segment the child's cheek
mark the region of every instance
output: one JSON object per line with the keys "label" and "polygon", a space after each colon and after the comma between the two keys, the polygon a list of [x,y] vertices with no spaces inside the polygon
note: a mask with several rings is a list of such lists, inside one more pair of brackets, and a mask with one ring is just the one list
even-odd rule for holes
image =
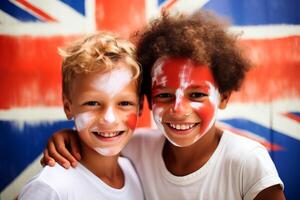
{"label": "child's cheek", "polygon": [[75,122],[75,125],[78,132],[81,132],[89,128],[96,118],[97,117],[95,113],[91,112],[86,112],[78,114],[74,117],[75,119],[74,118]]}
{"label": "child's cheek", "polygon": [[134,130],[136,128],[137,120],[137,114],[133,113],[132,113],[128,115],[126,121],[126,125],[130,128],[128,129]]}
{"label": "child's cheek", "polygon": [[212,103],[208,102],[206,103],[198,103],[195,105],[194,103],[193,107],[195,110],[195,111],[201,120],[200,126],[200,134],[203,134],[207,132],[208,130],[212,125],[216,116],[215,115],[215,107]]}
{"label": "child's cheek", "polygon": [[153,115],[154,121],[155,121],[157,126],[162,130],[164,130],[162,123],[162,119],[163,111],[164,111],[163,107],[159,106],[159,104],[153,103],[152,107],[153,109]]}

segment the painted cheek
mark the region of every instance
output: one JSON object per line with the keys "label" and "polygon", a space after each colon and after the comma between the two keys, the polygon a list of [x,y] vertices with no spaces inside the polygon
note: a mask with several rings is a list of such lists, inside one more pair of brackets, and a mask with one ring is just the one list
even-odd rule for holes
{"label": "painted cheek", "polygon": [[129,128],[129,129],[134,130],[136,128],[137,120],[137,114],[133,113],[131,115],[130,113],[127,117],[126,124]]}
{"label": "painted cheek", "polygon": [[162,117],[164,109],[165,108],[161,107],[157,104],[153,104],[153,117],[155,122],[159,129],[160,128],[162,130],[164,130],[162,123]]}
{"label": "painted cheek", "polygon": [[79,131],[77,132],[81,132],[88,128],[94,120],[95,120],[96,116],[94,113],[90,112],[84,112],[86,113],[81,113],[77,115],[74,117],[76,129]]}
{"label": "painted cheek", "polygon": [[[198,115],[201,120],[200,135],[205,134],[211,126],[214,121],[216,117],[216,108],[212,103],[208,102],[207,103],[201,104],[202,103],[197,103],[198,105],[195,111]],[[195,107],[194,105],[193,107]]]}

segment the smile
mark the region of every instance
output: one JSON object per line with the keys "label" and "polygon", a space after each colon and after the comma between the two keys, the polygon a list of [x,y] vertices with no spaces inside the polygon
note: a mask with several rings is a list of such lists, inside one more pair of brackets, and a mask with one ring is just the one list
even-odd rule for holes
{"label": "smile", "polygon": [[100,136],[106,138],[111,138],[116,137],[124,133],[125,131],[108,132],[104,132],[92,131],[92,133],[98,136]]}
{"label": "smile", "polygon": [[180,131],[184,131],[189,130],[193,128],[199,124],[200,123],[188,123],[190,124],[184,123],[180,124],[166,123],[170,128]]}

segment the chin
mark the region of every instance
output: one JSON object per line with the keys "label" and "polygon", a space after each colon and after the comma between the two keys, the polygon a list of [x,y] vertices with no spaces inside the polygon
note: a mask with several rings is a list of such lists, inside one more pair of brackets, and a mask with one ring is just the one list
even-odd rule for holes
{"label": "chin", "polygon": [[170,143],[175,146],[180,147],[186,147],[190,146],[196,142],[197,140],[198,139],[184,138],[186,139],[182,138],[175,138],[166,134],[165,135],[165,136]]}
{"label": "chin", "polygon": [[107,147],[105,148],[98,147],[94,148],[95,151],[100,154],[100,155],[109,157],[118,155],[121,152],[122,148],[120,147]]}

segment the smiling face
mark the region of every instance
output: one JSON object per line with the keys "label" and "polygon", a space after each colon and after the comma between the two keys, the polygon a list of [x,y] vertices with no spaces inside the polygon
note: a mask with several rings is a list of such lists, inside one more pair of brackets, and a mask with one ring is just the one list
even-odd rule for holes
{"label": "smiling face", "polygon": [[136,125],[138,109],[137,82],[135,79],[132,79],[132,73],[129,67],[125,66],[126,64],[119,63],[120,68],[117,68],[105,73],[101,72],[95,72],[84,74],[80,74],[76,75],[72,82],[70,90],[70,98],[64,97],[64,105],[65,111],[69,119],[74,118],[76,127],[79,133],[80,138],[83,143],[90,148],[105,156],[112,156],[118,154],[123,148],[131,137]]}
{"label": "smiling face", "polygon": [[225,107],[228,99],[221,101],[221,97],[212,74],[208,66],[194,64],[190,59],[165,57],[158,60],[154,65],[152,71],[152,104],[154,119],[159,128],[162,129],[168,140],[174,145],[182,147],[191,145],[197,141],[207,133],[215,123],[218,107],[223,108]]}

